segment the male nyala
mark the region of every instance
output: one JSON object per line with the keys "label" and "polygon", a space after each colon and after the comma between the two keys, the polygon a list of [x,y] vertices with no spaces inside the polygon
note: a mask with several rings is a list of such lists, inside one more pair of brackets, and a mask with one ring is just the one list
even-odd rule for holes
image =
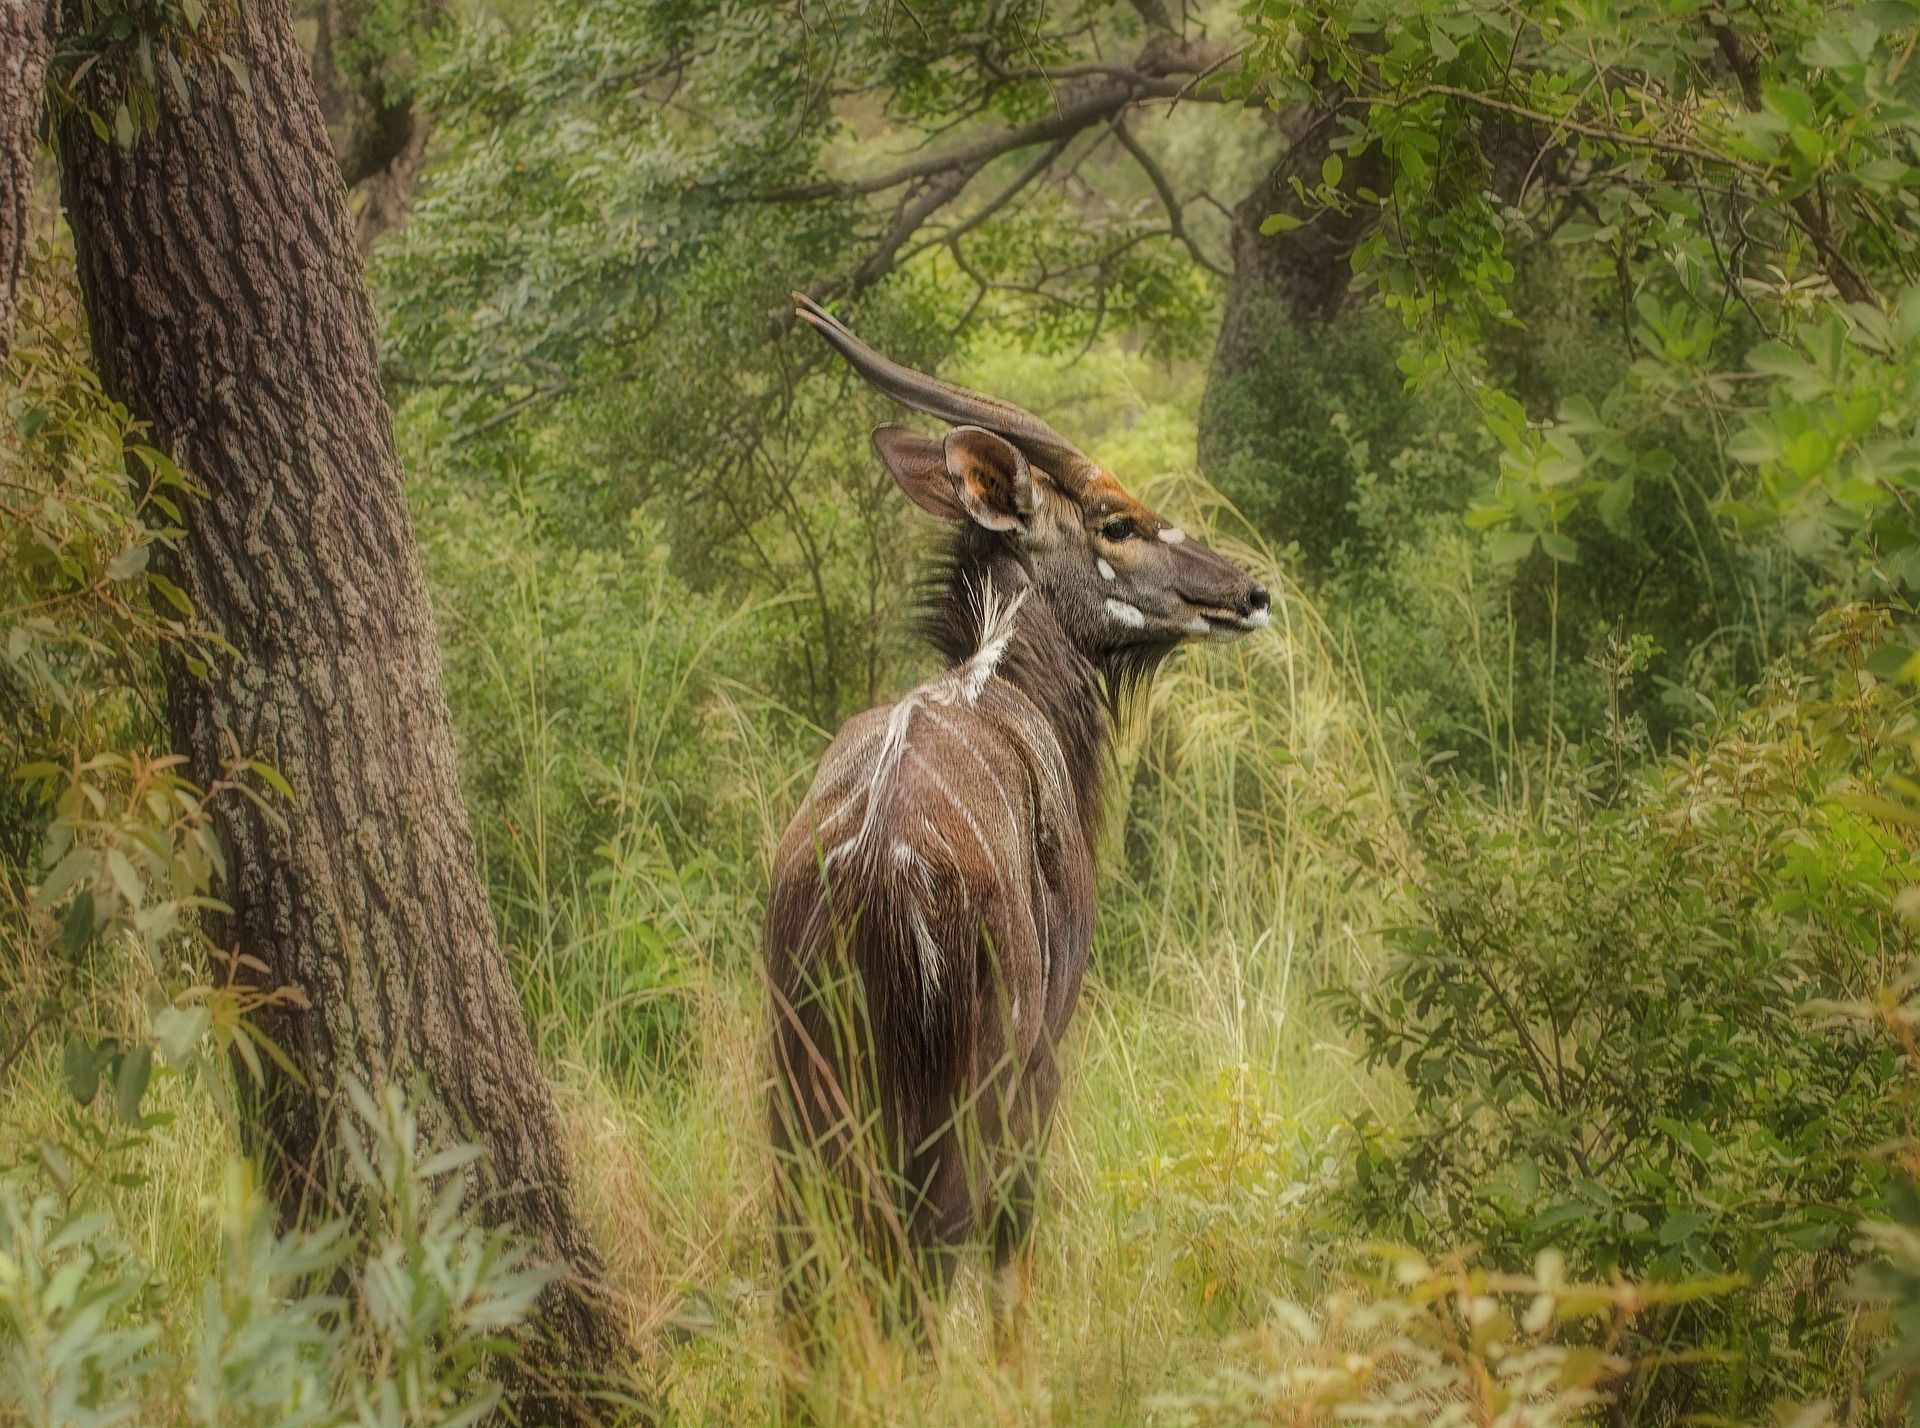
{"label": "male nyala", "polygon": [[772,1015],[773,1133],[781,1192],[776,1216],[790,1326],[803,1332],[823,1281],[822,1206],[867,1264],[883,1272],[909,1327],[923,1327],[965,1246],[990,1245],[1000,1291],[1023,1281],[1038,1166],[1061,1079],[1056,1050],[1075,1006],[1094,930],[1093,850],[1117,697],[1185,641],[1234,639],[1269,623],[1269,593],[1254,577],[1133,498],[1105,471],[1028,411],[904,368],[873,351],[818,305],[797,294],[798,311],[873,387],[951,426],[942,439],[884,425],[872,440],[906,496],[951,527],[944,578],[928,626],[948,668],[895,703],[852,717],[837,734],[776,853],[765,938]]}

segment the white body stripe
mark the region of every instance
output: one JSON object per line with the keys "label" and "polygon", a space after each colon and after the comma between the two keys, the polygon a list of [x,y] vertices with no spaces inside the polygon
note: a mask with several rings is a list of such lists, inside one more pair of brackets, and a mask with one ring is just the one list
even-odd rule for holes
{"label": "white body stripe", "polygon": [[[982,632],[974,655],[907,694],[894,706],[851,719],[824,758],[800,820],[811,840],[809,854],[844,898],[868,898],[884,884],[891,890],[881,902],[900,947],[916,962],[922,1015],[931,1017],[957,966],[974,969],[975,947],[943,946],[943,939],[984,934],[1028,945],[1038,985],[1007,988],[1034,1024],[1065,1006],[1069,990],[1058,980],[1056,949],[1064,926],[1084,945],[1091,932],[1090,912],[1070,917],[1051,881],[1062,865],[1042,852],[1048,845],[1085,862],[1076,796],[1057,737],[1033,702],[997,676],[1016,629],[1026,589],[1004,600],[988,583],[978,593]],[[1109,601],[1137,620],[1145,619],[1131,604]],[[971,917],[982,921],[971,934],[957,930]],[[1071,980],[1076,983],[1085,954],[1071,963]],[[1003,965],[1022,966],[1012,947]]]}

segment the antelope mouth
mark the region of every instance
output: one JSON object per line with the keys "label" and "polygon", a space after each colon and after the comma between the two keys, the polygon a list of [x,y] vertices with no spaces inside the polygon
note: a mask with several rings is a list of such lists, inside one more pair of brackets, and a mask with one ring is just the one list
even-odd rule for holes
{"label": "antelope mouth", "polygon": [[1204,632],[1216,640],[1231,640],[1266,627],[1270,621],[1270,611],[1264,607],[1245,616],[1218,606],[1196,605],[1197,619],[1194,628],[1196,633]]}

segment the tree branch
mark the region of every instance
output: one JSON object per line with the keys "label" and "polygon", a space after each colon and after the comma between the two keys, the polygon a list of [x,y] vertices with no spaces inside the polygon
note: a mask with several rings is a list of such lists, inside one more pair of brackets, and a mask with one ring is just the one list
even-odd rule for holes
{"label": "tree branch", "polygon": [[[1392,104],[1398,109],[1430,95],[1451,97],[1477,106],[1511,114],[1550,128],[1556,128],[1628,147],[1644,148],[1730,169],[1757,181],[1766,179],[1766,170],[1746,160],[1680,141],[1627,132],[1610,126],[1587,123],[1565,115],[1555,115],[1469,89],[1445,84],[1429,84]],[[1370,105],[1380,101],[1366,98],[1357,98],[1346,102]]]}
{"label": "tree branch", "polygon": [[[1878,302],[1873,287],[1846,257],[1834,239],[1827,213],[1804,192],[1787,199],[1800,227],[1818,251],[1835,288],[1850,302]],[[1708,16],[1705,21],[1722,55],[1736,79],[1748,110],[1757,112],[1762,107],[1763,89],[1756,61],[1736,32],[1719,18]]]}
{"label": "tree branch", "polygon": [[1050,167],[1066,149],[1070,140],[1062,139],[1049,146],[987,203],[952,227],[941,230],[938,235],[917,245],[898,260],[903,265],[929,249],[944,245],[951,245],[1001,211],[1029,185]]}
{"label": "tree branch", "polygon": [[[356,219],[356,245],[363,255],[369,252],[376,237],[403,222],[410,209],[431,126],[430,117],[415,102],[410,83],[389,73],[393,57],[371,65],[363,57],[349,70],[343,70],[338,60],[340,41],[348,41],[350,54],[359,55],[361,32],[369,19],[368,0],[322,0],[316,8],[317,31],[310,69],[342,175],[348,189],[363,195]],[[438,0],[418,6],[419,19],[430,26],[443,23],[446,15]]]}
{"label": "tree branch", "polygon": [[1228,270],[1208,257],[1198,245],[1184,223],[1183,207],[1161,166],[1127,129],[1123,115],[1117,115],[1112,122],[1112,129],[1118,141],[1132,157],[1153,185],[1167,214],[1172,233],[1188,250],[1196,262],[1223,280],[1231,277]]}
{"label": "tree branch", "polygon": [[[1565,115],[1554,115],[1468,89],[1444,84],[1429,84],[1393,104],[1398,108],[1430,95],[1442,95],[1496,111],[1512,114],[1549,128],[1576,133],[1606,142],[1665,153],[1734,172],[1757,184],[1769,187],[1769,169],[1733,155],[1681,141],[1631,133],[1612,126],[1587,123]],[[1878,301],[1873,288],[1844,255],[1833,236],[1828,219],[1809,193],[1783,196],[1799,227],[1820,255],[1826,274],[1845,300],[1861,302]],[[1724,52],[1733,47],[1729,60],[1744,94],[1757,85],[1750,61],[1744,60],[1737,37],[1723,27],[1712,26]],[[1370,104],[1380,101],[1360,98],[1349,102]]]}
{"label": "tree branch", "polygon": [[1105,123],[1144,98],[1173,98],[1184,90],[1177,77],[1199,73],[1221,62],[1220,48],[1213,43],[1162,38],[1144,48],[1131,69],[1115,69],[1107,79],[1084,90],[1045,117],[1017,127],[988,134],[941,154],[926,156],[864,179],[824,180],[744,195],[749,201],[779,203],[868,196],[918,181],[965,170],[970,174],[1003,155],[1068,138],[1093,125]]}
{"label": "tree branch", "polygon": [[903,202],[877,245],[847,279],[841,295],[854,299],[893,270],[897,254],[933,213],[957,196],[978,170],[977,166],[947,173],[927,182]]}

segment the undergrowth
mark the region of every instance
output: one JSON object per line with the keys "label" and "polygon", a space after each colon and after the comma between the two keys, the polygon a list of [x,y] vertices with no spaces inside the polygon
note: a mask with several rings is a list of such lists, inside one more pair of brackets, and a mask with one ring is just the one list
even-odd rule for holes
{"label": "undergrowth", "polygon": [[[1399,1422],[1537,1425],[1775,1411],[1852,1426],[1911,1410],[1915,1357],[1912,954],[1915,709],[1892,603],[1843,607],[1772,669],[1754,698],[1667,752],[1629,691],[1651,652],[1627,636],[1582,651],[1582,741],[1519,702],[1555,671],[1502,669],[1502,611],[1471,549],[1438,537],[1387,566],[1417,588],[1366,613],[1432,698],[1377,708],[1359,624],[1325,621],[1272,541],[1201,480],[1165,474],[1136,487],[1248,565],[1277,593],[1267,635],[1172,661],[1127,720],[1115,749],[1096,945],[1045,1175],[1032,1310],[1017,1356],[996,1354],[978,1277],[963,1277],[934,1348],[922,1356],[854,1312],[805,1390],[819,1420],[838,1424]],[[422,1143],[406,1087],[362,1092],[352,1111],[363,1214],[276,1224],[243,1151],[236,1087],[277,1051],[251,1029],[260,994],[199,928],[224,874],[206,810],[216,798],[284,799],[274,771],[244,756],[207,787],[187,782],[160,729],[156,653],[188,662],[206,638],[163,582],[174,473],[85,374],[71,302],[45,253],[32,268],[0,435],[23,480],[9,486],[4,692],[27,716],[7,725],[0,1167],[0,1423],[464,1424],[490,1414],[531,1302],[554,1272],[462,1212],[471,1149]],[[610,1368],[618,1394],[686,1424],[770,1421],[786,1374],[769,1242],[763,999],[756,956],[766,859],[829,730],[754,674],[786,608],[692,589],[637,516],[623,557],[570,553],[532,490],[474,498],[432,462],[413,494],[442,615],[470,797],[516,978],[559,1099],[582,1202],[640,1359]],[[1012,382],[1105,435],[1094,450],[1130,473],[1187,467],[1196,392],[1133,356],[1102,351],[1083,369],[992,353],[981,385]],[[1428,638],[1448,608],[1486,621],[1443,648]],[[922,666],[891,653],[870,678],[898,689]],[[905,586],[872,594],[875,623],[901,615]],[[1462,450],[1442,443],[1430,461],[1457,478]],[[1479,740],[1468,761],[1434,739]]]}

